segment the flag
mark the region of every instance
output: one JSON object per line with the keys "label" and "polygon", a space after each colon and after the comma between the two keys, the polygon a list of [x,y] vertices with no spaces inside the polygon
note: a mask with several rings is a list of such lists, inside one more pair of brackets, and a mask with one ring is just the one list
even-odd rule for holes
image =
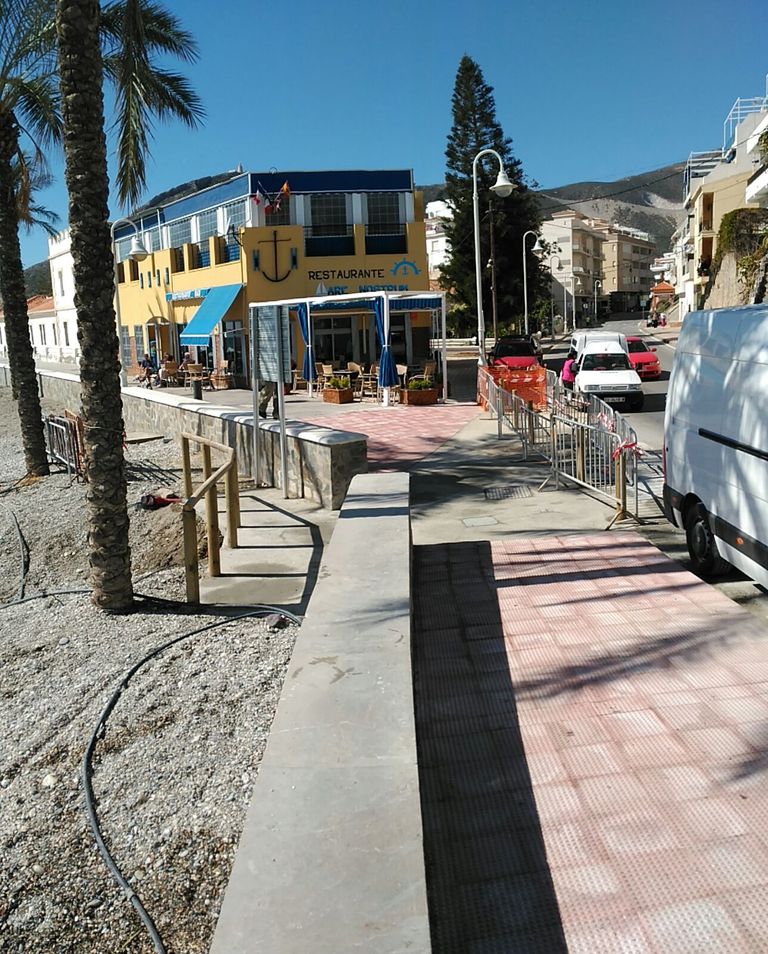
{"label": "flag", "polygon": [[290,195],[290,190],[289,185],[287,179],[280,189],[280,193],[288,198]]}
{"label": "flag", "polygon": [[257,206],[261,204],[263,197],[260,191],[257,191],[255,195],[253,196],[253,200],[254,202]]}

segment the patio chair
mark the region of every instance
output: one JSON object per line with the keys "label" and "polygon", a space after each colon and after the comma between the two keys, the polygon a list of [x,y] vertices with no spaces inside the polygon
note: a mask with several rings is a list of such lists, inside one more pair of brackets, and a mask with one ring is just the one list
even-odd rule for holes
{"label": "patio chair", "polygon": [[408,380],[421,380],[428,379],[434,381],[437,366],[437,362],[434,360],[426,360],[423,365],[421,372],[411,375]]}

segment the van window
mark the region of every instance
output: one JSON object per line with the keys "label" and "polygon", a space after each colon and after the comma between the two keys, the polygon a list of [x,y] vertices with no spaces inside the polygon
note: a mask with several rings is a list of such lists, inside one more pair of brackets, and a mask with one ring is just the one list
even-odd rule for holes
{"label": "van window", "polygon": [[580,370],[590,371],[605,370],[629,370],[629,361],[626,354],[608,353],[589,353],[584,356]]}

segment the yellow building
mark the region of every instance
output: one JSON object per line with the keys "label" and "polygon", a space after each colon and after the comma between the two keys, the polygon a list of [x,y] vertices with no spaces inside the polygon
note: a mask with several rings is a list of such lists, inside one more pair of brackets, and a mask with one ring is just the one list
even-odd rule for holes
{"label": "yellow building", "polygon": [[[146,350],[158,359],[166,352],[179,359],[189,348],[184,339],[199,341],[194,356],[211,368],[226,360],[238,380],[248,376],[248,303],[378,290],[425,291],[429,289],[423,203],[409,170],[327,172],[237,173],[207,188],[142,211],[134,220],[149,257],[139,262],[127,260],[134,229],[128,224],[116,230],[120,313],[121,359],[125,367],[132,368]],[[379,352],[372,314],[355,308],[314,320],[314,350],[317,360],[371,362]],[[433,312],[426,310],[392,314],[392,351],[395,361],[413,365],[427,356],[433,331]],[[294,316],[291,323],[292,359],[301,367],[304,344]]]}
{"label": "yellow building", "polygon": [[656,254],[656,244],[648,233],[630,227],[592,218],[589,223],[604,234],[605,241],[603,247],[603,273],[601,295],[607,296],[610,311],[616,313],[638,310],[648,302],[653,281],[651,266]]}

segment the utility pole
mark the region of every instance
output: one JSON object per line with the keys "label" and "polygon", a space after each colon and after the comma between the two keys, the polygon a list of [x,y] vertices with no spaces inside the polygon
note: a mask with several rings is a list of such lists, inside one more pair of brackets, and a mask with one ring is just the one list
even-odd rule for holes
{"label": "utility pole", "polygon": [[494,220],[493,213],[493,205],[492,200],[489,200],[490,247],[491,288],[492,298],[493,334],[495,343],[498,338],[497,321],[497,302],[496,279],[495,252]]}

